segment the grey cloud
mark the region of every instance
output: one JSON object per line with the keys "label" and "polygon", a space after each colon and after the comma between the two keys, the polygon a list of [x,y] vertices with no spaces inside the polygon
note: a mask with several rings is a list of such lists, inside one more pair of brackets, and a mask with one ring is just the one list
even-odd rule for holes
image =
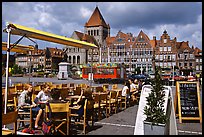
{"label": "grey cloud", "polygon": [[[192,24],[196,22],[199,14],[202,14],[201,6],[203,6],[201,4],[193,2],[185,3],[181,2],[181,3],[170,2],[156,3],[151,3],[147,2],[142,4],[135,2],[128,6],[126,10],[120,10],[120,6],[115,6],[112,10],[106,11],[107,10],[102,10],[103,12],[106,16],[106,20],[108,20],[110,24],[116,28],[127,27],[132,26],[136,26],[150,28],[154,27],[159,24]],[[124,5],[121,6],[125,6],[125,3]]]}

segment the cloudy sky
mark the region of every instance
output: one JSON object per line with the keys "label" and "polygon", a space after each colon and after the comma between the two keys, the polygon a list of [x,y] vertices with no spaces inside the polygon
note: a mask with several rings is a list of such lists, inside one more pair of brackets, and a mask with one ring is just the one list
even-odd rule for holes
{"label": "cloudy sky", "polygon": [[[10,22],[44,31],[64,36],[70,37],[74,30],[84,32],[84,25],[89,19],[95,8],[97,4],[106,22],[110,24],[111,30],[111,36],[115,36],[119,30],[125,33],[131,33],[136,37],[142,29],[149,37],[151,40],[155,35],[158,41],[165,28],[171,39],[177,36],[177,41],[189,41],[190,47],[193,45],[198,48],[202,49],[202,2],[97,2],[99,3],[93,2],[3,2],[2,5],[2,41],[7,41],[7,34],[3,32],[3,30],[6,26],[6,22]],[[38,40],[34,40],[39,44],[39,48],[52,47],[57,47],[62,48],[62,45],[56,44],[50,42],[46,42]],[[30,41],[25,39],[19,43],[21,44],[30,45],[35,44]],[[11,43],[14,43],[21,36],[11,36]]]}

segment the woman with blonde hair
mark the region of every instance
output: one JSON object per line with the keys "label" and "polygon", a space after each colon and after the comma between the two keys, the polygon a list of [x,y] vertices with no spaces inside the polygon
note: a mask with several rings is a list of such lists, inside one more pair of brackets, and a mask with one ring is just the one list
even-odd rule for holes
{"label": "woman with blonde hair", "polygon": [[36,107],[32,109],[35,113],[37,113],[35,124],[35,128],[37,129],[38,127],[38,123],[40,119],[46,104],[46,102],[47,104],[49,100],[51,100],[50,90],[50,86],[47,84],[46,84],[42,86],[42,90],[38,93],[34,101],[34,102],[36,105]]}

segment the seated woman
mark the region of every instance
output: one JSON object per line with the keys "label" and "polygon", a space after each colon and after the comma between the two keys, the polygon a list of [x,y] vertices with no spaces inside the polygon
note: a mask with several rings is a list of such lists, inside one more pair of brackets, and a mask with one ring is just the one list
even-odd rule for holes
{"label": "seated woman", "polygon": [[[20,108],[19,112],[21,110],[27,112],[31,111],[29,110],[30,109],[25,107],[25,106],[29,106],[33,107],[35,106],[34,102],[32,105],[32,99],[31,101],[32,95],[32,90],[33,92],[32,87],[32,85],[28,84],[25,84],[24,87],[23,93],[22,91],[20,95],[18,98],[18,107]],[[24,119],[23,115],[20,115],[20,119],[22,120]],[[25,126],[24,122],[22,122],[22,126]]]}
{"label": "seated woman", "polygon": [[[76,104],[80,106],[80,107],[76,112],[78,115],[78,120],[80,120],[80,119],[83,115],[84,113],[84,108],[86,98],[87,100],[87,108],[86,115],[87,113],[87,118],[90,118],[92,116],[94,107],[93,108],[94,104],[94,101],[92,96],[92,92],[90,88],[85,89],[83,92],[83,89],[79,98],[76,103]],[[88,126],[88,121],[87,124]],[[84,95],[84,99],[83,97]]]}
{"label": "seated woman", "polygon": [[32,85],[28,84],[25,84],[24,87],[24,91],[22,92],[21,93],[19,97],[18,98],[18,107],[22,109],[25,109],[22,107],[26,106],[28,106],[32,105],[32,100],[31,102],[32,94]]}
{"label": "seated woman", "polygon": [[42,90],[38,93],[34,101],[34,102],[36,105],[36,107],[32,109],[34,113],[37,113],[35,124],[35,128],[37,129],[38,127],[38,123],[40,119],[46,104],[49,100],[51,100],[50,90],[50,86],[46,84],[42,86]]}

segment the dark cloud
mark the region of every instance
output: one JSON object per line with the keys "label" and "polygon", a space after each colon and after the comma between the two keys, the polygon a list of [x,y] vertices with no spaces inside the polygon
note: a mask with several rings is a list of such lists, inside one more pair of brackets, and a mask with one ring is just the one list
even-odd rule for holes
{"label": "dark cloud", "polygon": [[[156,26],[162,24],[176,24],[181,25],[188,24],[192,24],[196,22],[199,15],[202,14],[201,6],[203,6],[201,4],[193,2],[186,2],[188,3],[180,2],[167,2],[159,3],[155,2],[155,3],[146,2],[142,3],[134,2],[129,5],[129,6],[125,8],[125,4],[121,5],[116,5],[110,10],[105,10],[104,6],[102,10],[106,17],[106,18],[113,27],[118,29],[122,27],[124,28],[129,27],[144,27],[148,29]],[[121,8],[123,9],[125,10],[121,10]]]}

